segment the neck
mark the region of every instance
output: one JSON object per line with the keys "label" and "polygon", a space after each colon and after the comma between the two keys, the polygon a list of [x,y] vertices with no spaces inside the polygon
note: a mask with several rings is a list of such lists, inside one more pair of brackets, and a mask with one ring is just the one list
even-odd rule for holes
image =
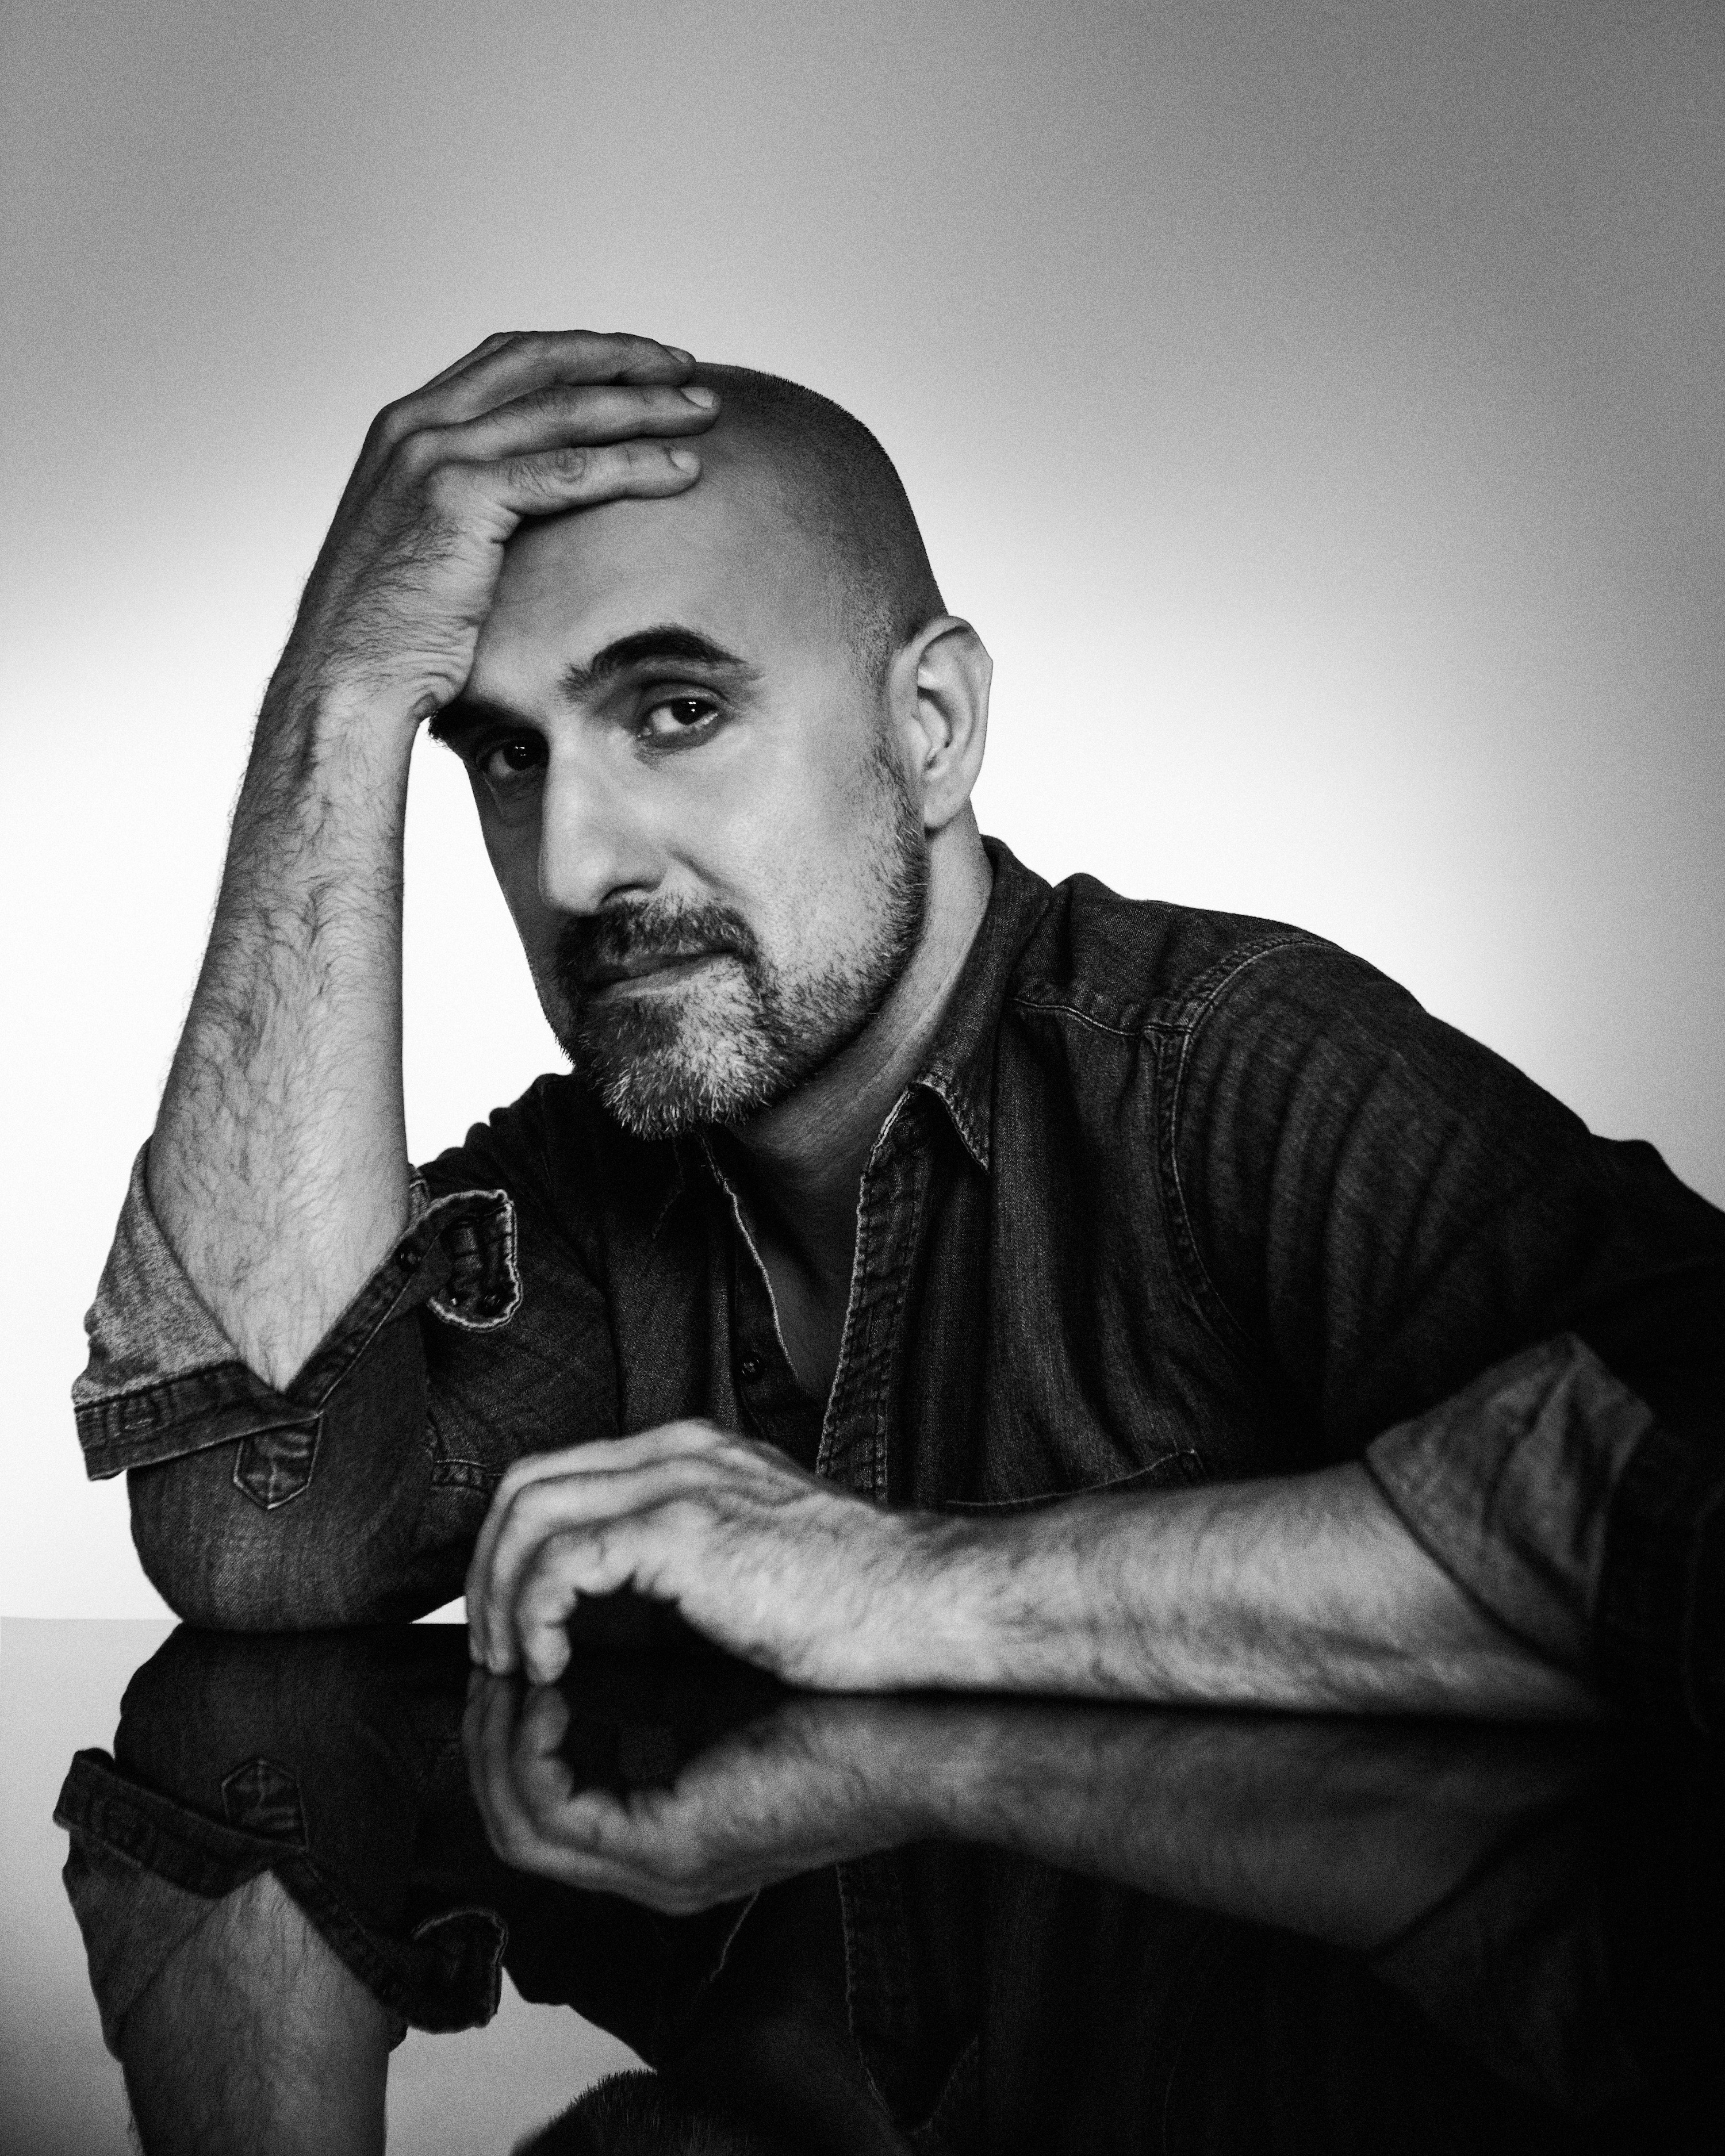
{"label": "neck", "polygon": [[728,1133],[726,1148],[741,1167],[752,1210],[767,1214],[814,1276],[848,1286],[854,1252],[856,1199],[868,1157],[886,1116],[926,1058],[988,905],[993,873],[969,810],[936,835],[931,847],[928,904],[922,935],[906,969],[868,1026],[841,1054],[783,1102]]}

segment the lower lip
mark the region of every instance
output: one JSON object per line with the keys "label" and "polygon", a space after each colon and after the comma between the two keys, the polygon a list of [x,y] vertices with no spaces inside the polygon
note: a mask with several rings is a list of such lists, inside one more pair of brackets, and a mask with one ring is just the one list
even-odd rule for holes
{"label": "lower lip", "polygon": [[660,965],[641,973],[624,977],[589,991],[593,997],[610,996],[624,992],[649,993],[662,988],[673,988],[686,981],[696,970],[714,962],[718,953],[703,953]]}

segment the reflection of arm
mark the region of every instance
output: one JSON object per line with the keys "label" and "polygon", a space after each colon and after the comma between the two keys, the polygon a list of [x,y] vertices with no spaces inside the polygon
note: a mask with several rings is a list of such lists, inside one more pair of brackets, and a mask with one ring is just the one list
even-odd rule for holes
{"label": "reflection of arm", "polygon": [[769,1717],[711,1745],[677,1771],[672,1785],[613,1794],[572,1774],[591,1680],[572,1671],[562,1687],[521,1695],[508,1681],[485,1680],[470,1703],[466,1732],[470,1776],[495,1843],[509,1862],[579,1885],[681,1909],[742,1896],[773,1879],[911,1840],[978,1841],[1221,1912],[1368,1948],[1399,1933],[1445,1895],[1519,1824],[1558,1802],[1585,1773],[1590,1749],[1577,1735],[1433,1725],[1182,1714],[1024,1702],[793,1697]]}
{"label": "reflection of arm", "polygon": [[257,2156],[380,2156],[385,2146],[385,2097],[389,2046],[398,2031],[388,2014],[335,1954],[271,1874],[264,1872],[218,1902],[208,1921],[173,1953],[135,2006],[121,2038],[120,2055],[141,2144],[149,2156],[209,2156],[240,2149]]}
{"label": "reflection of arm", "polygon": [[1396,1935],[1440,1901],[1516,1829],[1573,1792],[1589,1758],[1577,1739],[1520,1732],[1205,1716],[961,1708],[942,1731],[942,1834],[979,1840],[1230,1917],[1282,1927],[1343,1945],[1370,1948]]}

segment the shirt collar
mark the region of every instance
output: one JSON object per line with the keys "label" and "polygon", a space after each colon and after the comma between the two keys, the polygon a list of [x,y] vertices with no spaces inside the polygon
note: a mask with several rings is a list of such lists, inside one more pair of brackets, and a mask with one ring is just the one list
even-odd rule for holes
{"label": "shirt collar", "polygon": [[993,872],[990,898],[922,1068],[912,1082],[940,1099],[962,1142],[984,1173],[989,1167],[995,1036],[1014,966],[1029,935],[1053,894],[1045,880],[1025,869],[1001,842],[987,837],[983,841]]}

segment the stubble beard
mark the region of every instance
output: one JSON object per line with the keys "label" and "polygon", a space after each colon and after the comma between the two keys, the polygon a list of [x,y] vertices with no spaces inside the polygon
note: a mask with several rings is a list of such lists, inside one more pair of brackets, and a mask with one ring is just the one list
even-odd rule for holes
{"label": "stubble beard", "polygon": [[[930,868],[922,823],[897,766],[883,752],[875,763],[881,789],[878,830],[866,872],[873,889],[865,931],[855,947],[814,968],[797,971],[773,963],[741,914],[716,902],[648,901],[568,921],[559,939],[553,968],[557,996],[546,998],[560,1043],[572,1067],[625,1130],[648,1140],[746,1120],[783,1100],[850,1045],[877,1014],[916,948],[926,915]],[[598,971],[644,957],[674,957],[717,953],[681,990],[600,998],[593,990]]]}

